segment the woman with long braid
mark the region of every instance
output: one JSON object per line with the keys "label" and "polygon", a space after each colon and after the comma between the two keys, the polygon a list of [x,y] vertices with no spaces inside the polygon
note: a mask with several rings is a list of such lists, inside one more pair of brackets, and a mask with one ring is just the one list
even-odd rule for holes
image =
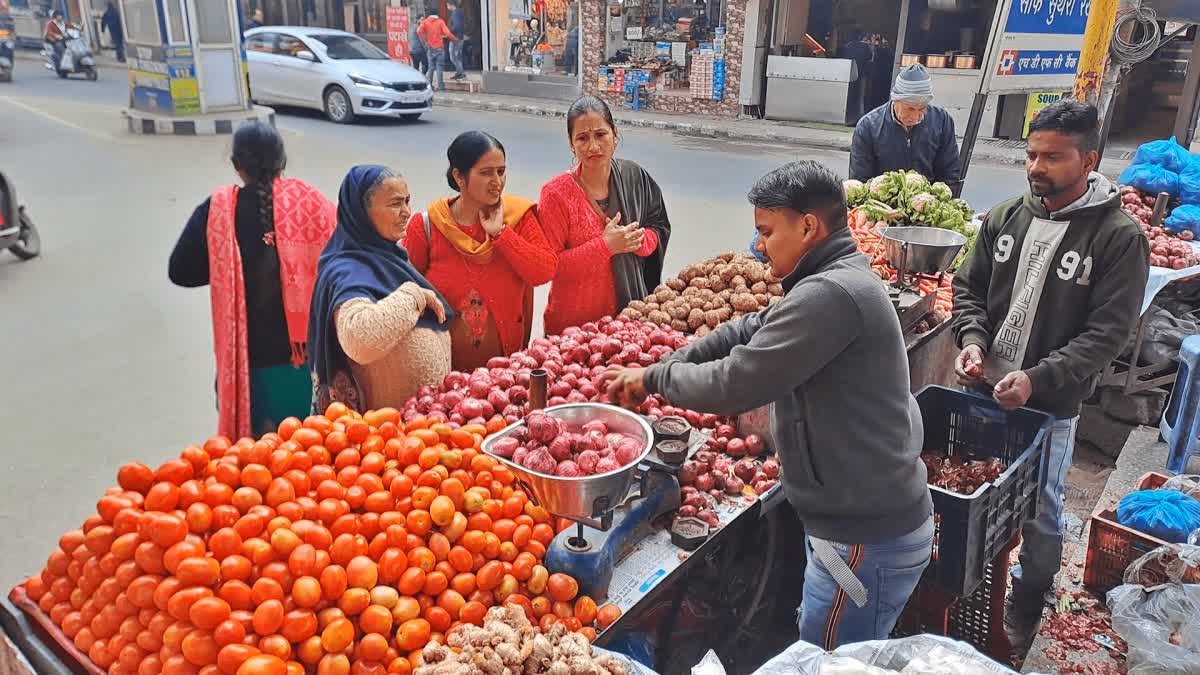
{"label": "woman with long braid", "polygon": [[306,364],[309,311],[319,256],[336,226],[336,207],[316,189],[299,180],[281,177],[287,162],[282,139],[272,126],[256,122],[241,126],[233,136],[232,164],[245,189],[231,184],[220,188],[194,210],[170,257],[169,276],[173,283],[185,287],[210,286],[217,382],[218,432],[233,439],[274,430],[288,416],[306,417],[311,408],[312,383]]}

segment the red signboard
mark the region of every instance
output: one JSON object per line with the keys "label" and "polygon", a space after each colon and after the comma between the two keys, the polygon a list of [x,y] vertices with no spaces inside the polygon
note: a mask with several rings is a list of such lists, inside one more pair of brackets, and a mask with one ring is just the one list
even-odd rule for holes
{"label": "red signboard", "polygon": [[387,51],[393,60],[411,62],[408,38],[410,20],[408,8],[388,5],[386,9]]}

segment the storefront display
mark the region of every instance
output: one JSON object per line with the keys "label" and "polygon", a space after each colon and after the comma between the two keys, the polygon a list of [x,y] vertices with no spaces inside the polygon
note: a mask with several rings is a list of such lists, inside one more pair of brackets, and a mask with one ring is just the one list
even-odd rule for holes
{"label": "storefront display", "polygon": [[499,49],[493,61],[493,69],[509,72],[543,75],[576,76],[578,71],[578,0],[510,0],[505,13],[501,15],[502,3],[496,3],[497,9],[496,23]]}

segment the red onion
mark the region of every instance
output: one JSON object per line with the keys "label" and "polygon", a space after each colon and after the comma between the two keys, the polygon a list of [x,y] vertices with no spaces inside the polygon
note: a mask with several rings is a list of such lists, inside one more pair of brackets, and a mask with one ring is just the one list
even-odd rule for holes
{"label": "red onion", "polygon": [[746,458],[739,461],[733,466],[733,474],[747,483],[751,483],[758,470],[758,464],[752,459]]}
{"label": "red onion", "polygon": [[736,476],[731,476],[726,479],[725,484],[725,493],[729,495],[739,495],[743,492],[745,485],[744,481],[740,478]]}
{"label": "red onion", "polygon": [[729,439],[726,446],[726,452],[731,456],[737,458],[745,456],[748,451],[747,443],[743,439],[734,437]]}
{"label": "red onion", "polygon": [[756,434],[750,434],[745,439],[747,453],[752,456],[757,456],[762,454],[765,450],[765,443],[762,438],[762,437]]}
{"label": "red onion", "polygon": [[677,517],[693,517],[697,516],[698,512],[697,507],[685,505],[680,507],[677,511]]}
{"label": "red onion", "polygon": [[618,470],[621,466],[614,457],[610,456],[606,457],[603,457],[598,461],[596,469],[596,474],[603,474]]}
{"label": "red onion", "polygon": [[584,450],[574,457],[576,463],[584,474],[590,475],[595,473],[600,457],[598,453],[593,450]]}
{"label": "red onion", "polygon": [[694,483],[696,488],[701,491],[706,492],[714,489],[715,481],[713,475],[710,473],[703,473],[698,475]]}
{"label": "red onion", "polygon": [[768,458],[763,463],[761,469],[762,473],[769,479],[774,479],[779,478],[781,472],[781,468],[777,460],[773,458]]}
{"label": "red onion", "polygon": [[556,475],[563,477],[579,477],[584,475],[579,466],[573,461],[567,460],[559,463],[556,469]]}
{"label": "red onion", "polygon": [[686,460],[679,470],[677,475],[681,486],[693,486],[702,469],[698,463],[692,460]]}
{"label": "red onion", "polygon": [[501,457],[508,458],[512,458],[517,449],[520,445],[519,440],[510,436],[498,439],[491,444],[491,452]]}
{"label": "red onion", "polygon": [[571,445],[570,441],[567,437],[560,435],[552,440],[549,444],[549,451],[556,461],[561,462],[567,460],[571,457]]}
{"label": "red onion", "polygon": [[485,378],[481,377],[471,379],[468,384],[468,391],[470,395],[475,398],[486,398],[492,386],[490,378]]}

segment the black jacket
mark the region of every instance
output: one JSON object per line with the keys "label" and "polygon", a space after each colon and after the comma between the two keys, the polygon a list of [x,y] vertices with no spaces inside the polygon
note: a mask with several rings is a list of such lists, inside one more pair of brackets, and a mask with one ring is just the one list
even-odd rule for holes
{"label": "black jacket", "polygon": [[954,278],[953,328],[959,347],[975,344],[985,352],[985,379],[993,384],[1011,371],[1025,370],[1034,388],[1028,405],[1065,420],[1079,414],[1081,403],[1093,393],[1103,368],[1119,355],[1137,324],[1149,272],[1149,244],[1134,221],[1122,210],[1117,188],[1100,174],[1092,174],[1087,195],[1058,213],[1048,213],[1041,201],[1028,193],[992,208],[967,259]]}
{"label": "black jacket", "polygon": [[856,125],[850,155],[849,177],[864,182],[883,173],[900,170],[914,170],[931,180],[945,182],[957,197],[962,188],[961,169],[953,119],[945,110],[930,105],[922,122],[908,132],[895,120],[890,101],[865,115]]}

